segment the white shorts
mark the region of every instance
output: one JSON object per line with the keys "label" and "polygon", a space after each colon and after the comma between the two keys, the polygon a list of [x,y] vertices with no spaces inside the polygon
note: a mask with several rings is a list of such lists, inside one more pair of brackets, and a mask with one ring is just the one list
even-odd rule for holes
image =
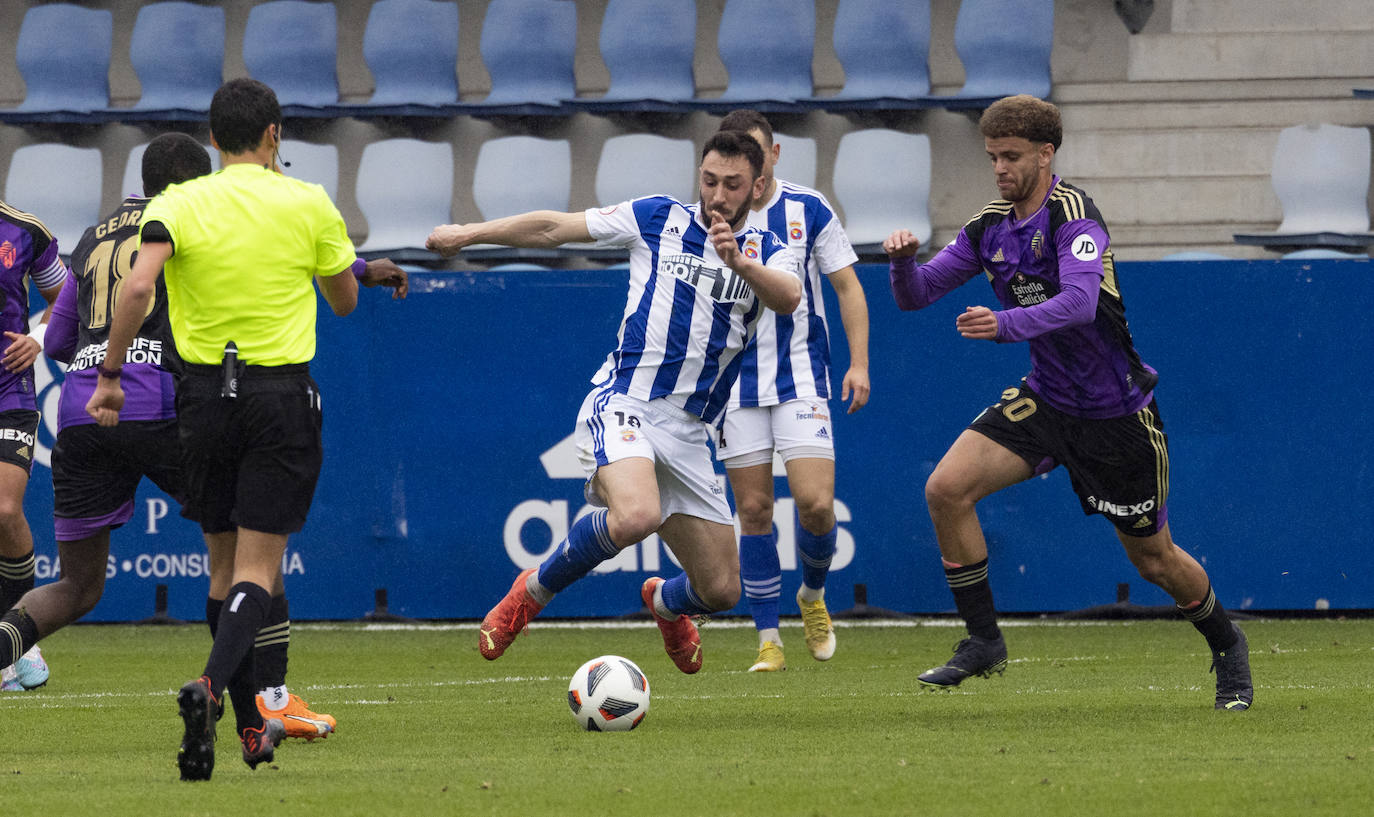
{"label": "white shorts", "polygon": [[593,490],[592,479],[600,466],[631,457],[647,458],[654,462],[662,520],[679,513],[727,525],[734,524],[724,489],[712,466],[709,442],[708,425],[698,418],[660,398],[649,402],[598,387],[588,394],[579,412],[575,433],[575,441],[579,460],[588,476],[584,493],[589,503],[603,508],[606,502]]}
{"label": "white shorts", "polygon": [[797,458],[813,458],[834,459],[833,436],[828,401],[819,398],[799,399],[768,407],[731,407],[726,410],[722,424],[716,431],[716,458],[730,468],[752,466],[771,462],[775,448],[785,462]]}

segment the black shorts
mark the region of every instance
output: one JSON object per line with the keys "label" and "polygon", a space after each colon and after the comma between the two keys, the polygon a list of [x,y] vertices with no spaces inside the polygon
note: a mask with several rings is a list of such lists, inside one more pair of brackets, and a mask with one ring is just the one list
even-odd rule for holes
{"label": "black shorts", "polygon": [[132,421],[105,428],[92,424],[70,426],[59,432],[51,455],[55,525],[58,541],[73,541],[89,537],[107,527],[117,527],[128,521],[133,512],[135,495],[140,480],[145,476],[180,503],[184,495],[177,421],[171,419],[158,421]]}
{"label": "black shorts", "polygon": [[238,397],[222,398],[220,367],[189,365],[176,390],[187,495],[183,516],[198,522],[205,533],[222,533],[240,528],[282,535],[298,532],[305,524],[322,463],[322,419],[319,391],[305,364],[275,367],[247,366],[238,380]]}
{"label": "black shorts", "polygon": [[1021,456],[1038,475],[1061,465],[1065,466],[1085,514],[1104,514],[1125,536],[1144,537],[1156,533],[1166,524],[1169,471],[1167,440],[1154,399],[1147,407],[1124,417],[1105,419],[1083,419],[1059,412],[1026,386],[1024,379],[1019,386],[1005,390],[1000,401],[982,412],[968,427]]}
{"label": "black shorts", "polygon": [[40,416],[38,411],[25,409],[0,410],[0,461],[13,464],[31,473],[38,424]]}

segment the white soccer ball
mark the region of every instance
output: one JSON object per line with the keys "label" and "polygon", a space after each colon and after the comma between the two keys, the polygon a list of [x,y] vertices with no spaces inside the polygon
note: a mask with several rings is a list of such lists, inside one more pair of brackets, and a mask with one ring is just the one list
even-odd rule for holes
{"label": "white soccer ball", "polygon": [[629,731],[638,726],[648,712],[650,703],[650,688],[647,678],[637,665],[625,658],[613,655],[604,655],[586,662],[573,674],[568,691],[568,702],[575,720],[587,731]]}

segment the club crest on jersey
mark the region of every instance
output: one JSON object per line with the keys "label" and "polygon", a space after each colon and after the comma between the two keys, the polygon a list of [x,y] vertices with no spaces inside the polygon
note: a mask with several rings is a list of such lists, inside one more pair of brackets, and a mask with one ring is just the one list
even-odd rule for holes
{"label": "club crest on jersey", "polygon": [[1037,260],[1041,259],[1043,255],[1043,250],[1044,236],[1042,231],[1037,230],[1034,235],[1031,242],[1031,246],[1034,256]]}
{"label": "club crest on jersey", "polygon": [[6,240],[0,244],[0,261],[6,269],[12,268],[17,258],[17,253],[15,248],[10,241]]}
{"label": "club crest on jersey", "polygon": [[790,221],[788,227],[788,231],[789,239],[794,242],[800,242],[804,240],[805,236],[801,221]]}
{"label": "club crest on jersey", "polygon": [[[701,257],[683,254],[660,257],[657,274],[677,278],[708,294],[716,302],[746,301],[752,299],[753,293],[748,284],[732,270],[706,264]],[[759,252],[755,246],[755,255]],[[746,257],[748,252],[746,243]]]}
{"label": "club crest on jersey", "polygon": [[751,260],[758,260],[760,253],[759,241],[756,237],[751,236],[745,242],[742,248],[743,255]]}
{"label": "club crest on jersey", "polygon": [[637,435],[635,431],[631,429],[622,429],[620,435],[623,442],[632,443],[637,440]]}

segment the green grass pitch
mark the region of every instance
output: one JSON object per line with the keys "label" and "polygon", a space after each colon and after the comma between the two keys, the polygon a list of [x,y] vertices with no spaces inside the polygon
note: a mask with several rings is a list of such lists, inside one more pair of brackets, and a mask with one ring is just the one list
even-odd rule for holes
{"label": "green grass pitch", "polygon": [[[705,668],[695,677],[674,670],[652,625],[596,626],[540,620],[497,662],[479,658],[474,624],[398,626],[295,624],[290,669],[293,690],[340,721],[337,735],[311,743],[287,741],[273,764],[251,771],[241,762],[230,715],[222,722],[215,777],[207,783],[181,783],[174,759],[181,731],[173,691],[200,671],[208,645],[205,627],[75,626],[43,643],[54,676],[40,691],[0,694],[0,812],[17,815],[417,815],[804,815],[998,815],[1247,815],[1349,815],[1367,813],[1374,796],[1374,620],[1246,621],[1257,688],[1256,706],[1247,713],[1215,712],[1206,643],[1183,622],[1071,623],[1014,620],[1005,626],[1011,660],[1005,676],[968,681],[953,693],[922,692],[913,679],[920,670],[942,662],[962,631],[945,622],[839,623],[837,655],[825,664],[807,656],[797,621],[784,621],[789,670],[774,675],[747,674],[756,647],[753,631],[736,620],[703,624]],[[607,652],[630,657],[652,682],[652,708],[639,730],[605,734],[581,732],[564,702],[569,675],[587,659]]]}

